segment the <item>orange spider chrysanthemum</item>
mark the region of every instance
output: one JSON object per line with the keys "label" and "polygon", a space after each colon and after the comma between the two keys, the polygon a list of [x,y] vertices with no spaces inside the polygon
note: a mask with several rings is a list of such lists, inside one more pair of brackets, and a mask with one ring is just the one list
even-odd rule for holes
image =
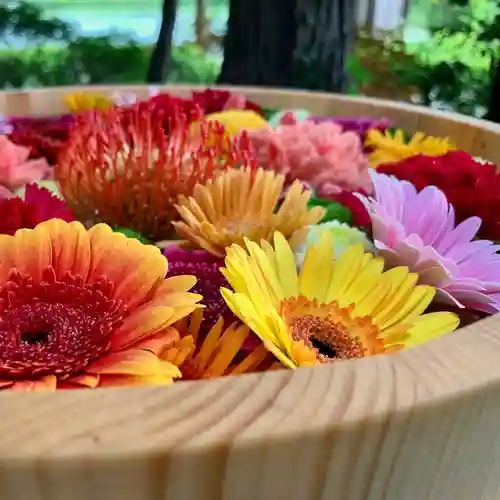
{"label": "orange spider chrysanthemum", "polygon": [[187,122],[180,109],[175,118],[175,127],[167,138],[157,112],[148,107],[137,106],[134,110],[115,108],[103,113],[91,113],[80,117],[65,149],[62,153],[55,171],[62,193],[79,220],[104,222],[114,226],[128,227],[155,241],[169,239],[173,232],[171,220],[178,217],[174,205],[179,195],[191,195],[196,184],[206,182],[221,171],[252,163],[248,140],[245,136],[232,139],[226,138],[222,127],[214,123],[201,125],[201,135],[191,136]]}
{"label": "orange spider chrysanthemum", "polygon": [[88,231],[78,222],[67,223],[53,218],[31,230],[21,229],[14,236],[0,235],[0,387],[24,390],[95,387],[126,385],[166,384],[182,375],[176,366],[158,357],[144,346],[152,336],[165,349],[179,340],[178,332],[168,327],[196,309],[201,296],[188,291],[195,283],[194,276],[180,276],[164,279],[167,268],[167,260],[156,247],[145,245],[114,232],[105,224],[98,224]]}
{"label": "orange spider chrysanthemum", "polygon": [[180,236],[190,240],[215,255],[224,257],[226,248],[234,243],[242,244],[245,237],[252,241],[270,240],[276,230],[284,235],[293,247],[301,244],[307,235],[309,225],[318,223],[324,216],[324,209],[318,206],[308,209],[307,204],[311,195],[310,191],[305,189],[300,181],[293,182],[280,205],[280,198],[286,177],[273,171],[266,171],[261,168],[254,170],[247,167],[222,173],[204,185],[199,185],[195,187],[192,197],[181,196],[176,207],[183,220],[173,223]]}
{"label": "orange spider chrysanthemum", "polygon": [[[205,337],[200,334],[203,317],[202,310],[198,309],[189,317],[178,322],[172,329],[180,334],[180,340],[173,345],[166,348],[156,346],[154,338],[150,343],[149,348],[162,359],[179,367],[182,374],[182,380],[197,380],[230,375],[236,375],[273,368],[274,360],[262,343],[257,338],[252,339],[252,334],[246,326],[237,321],[226,327],[221,316]],[[250,340],[255,340],[247,350],[244,344]]]}

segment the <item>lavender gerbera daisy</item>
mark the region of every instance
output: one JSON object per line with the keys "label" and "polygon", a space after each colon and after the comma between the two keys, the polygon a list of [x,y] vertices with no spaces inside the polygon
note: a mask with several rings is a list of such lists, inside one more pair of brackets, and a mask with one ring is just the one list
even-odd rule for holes
{"label": "lavender gerbera daisy", "polygon": [[436,300],[449,304],[491,313],[500,311],[500,245],[495,245],[492,241],[474,239],[481,225],[481,219],[475,216],[465,220],[456,227],[454,208],[448,202],[443,192],[434,186],[429,186],[418,192],[414,185],[406,181],[400,181],[394,177],[372,171],[372,177],[375,189],[373,197],[359,196],[365,204],[371,216],[374,242],[379,254],[383,256],[387,265],[392,266],[407,265],[410,270],[419,274],[420,283],[436,286],[437,290]]}

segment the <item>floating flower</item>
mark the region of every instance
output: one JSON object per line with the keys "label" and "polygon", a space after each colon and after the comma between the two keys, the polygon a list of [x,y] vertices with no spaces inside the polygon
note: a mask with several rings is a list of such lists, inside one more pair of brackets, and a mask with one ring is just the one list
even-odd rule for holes
{"label": "floating flower", "polygon": [[334,242],[332,259],[337,259],[347,250],[354,245],[361,244],[365,252],[374,250],[373,244],[367,237],[365,233],[344,223],[336,221],[330,221],[319,224],[310,226],[307,237],[306,243],[298,248],[295,252],[296,257],[299,267],[303,264],[305,256],[309,248],[318,245],[322,234],[326,231],[330,236]]}
{"label": "floating flower", "polygon": [[[250,110],[242,110],[232,109],[230,110],[206,115],[204,119],[205,123],[215,122],[223,126],[225,132],[227,137],[236,137],[243,131],[265,129],[269,129],[269,125],[265,119],[259,114]],[[194,122],[191,126],[194,133],[199,130],[199,122]]]}
{"label": "floating flower", "polygon": [[356,133],[362,141],[364,141],[369,130],[374,129],[378,130],[382,132],[388,129],[390,125],[389,119],[385,118],[359,117],[329,117],[313,116],[308,119],[316,123],[332,122],[342,127],[342,130]]}
{"label": "floating flower", "polygon": [[64,115],[53,117],[11,117],[9,120],[12,129],[8,136],[11,141],[17,145],[29,148],[30,152],[29,159],[45,158],[50,166],[57,163],[57,157],[64,144],[68,139],[71,128],[75,121],[75,115]]}
{"label": "floating flower", "polygon": [[226,90],[214,89],[207,88],[202,91],[194,91],[192,94],[192,100],[203,110],[205,114],[217,113],[222,111],[226,111],[232,109],[245,109],[253,111],[261,115],[263,114],[262,109],[259,105],[247,99],[243,96]]}
{"label": "floating flower", "polygon": [[308,210],[307,205],[311,192],[303,189],[300,182],[294,183],[288,191],[278,209],[278,204],[284,183],[284,176],[261,169],[242,168],[225,172],[204,185],[200,184],[194,188],[192,197],[180,196],[177,209],[183,221],[177,221],[173,223],[179,235],[193,242],[215,255],[223,258],[227,247],[234,243],[242,243],[245,237],[253,241],[269,240],[275,231],[279,230],[294,248],[305,239],[309,225],[319,222],[325,213],[322,207],[314,207]]}
{"label": "floating flower", "polygon": [[372,151],[369,155],[369,160],[372,167],[387,163],[394,163],[406,158],[420,154],[434,156],[438,156],[447,153],[448,151],[456,149],[454,145],[450,143],[448,138],[426,136],[422,133],[418,132],[412,136],[408,142],[407,142],[403,131],[398,129],[394,133],[389,130],[383,132],[377,129],[373,129],[368,131],[364,145]]}
{"label": "floating flower", "polygon": [[165,133],[169,133],[178,126],[184,126],[186,122],[198,121],[202,119],[204,115],[203,109],[193,100],[184,98],[166,93],[159,93],[144,101],[139,101],[136,106],[132,106],[128,108],[129,112],[124,111],[124,117],[129,119],[132,123],[136,120],[137,110],[139,110],[140,114],[147,113],[152,115],[152,122],[163,129]]}
{"label": "floating flower", "polygon": [[96,94],[85,92],[74,92],[65,95],[64,102],[68,108],[73,113],[80,113],[88,111],[97,110],[105,111],[112,107],[114,104],[113,100],[104,95]]}
{"label": "floating flower", "polygon": [[311,116],[308,110],[302,109],[293,109],[291,110],[280,110],[274,113],[268,120],[269,124],[274,128],[280,125],[289,125],[298,123],[307,119]]}
{"label": "floating flower", "polygon": [[[371,225],[371,220],[366,208],[359,198],[357,197],[355,193],[349,191],[333,192],[327,190],[319,190],[318,196],[338,203],[347,209],[348,209],[351,215],[351,220],[347,222],[352,226],[357,227],[365,227]],[[361,192],[357,194],[367,194],[362,192]]]}
{"label": "floating flower", "polygon": [[168,239],[173,235],[172,220],[179,217],[173,205],[179,195],[190,196],[196,184],[205,182],[224,170],[252,164],[249,146],[244,137],[227,139],[222,128],[215,125],[203,125],[200,135],[195,138],[189,135],[187,125],[181,126],[180,120],[175,130],[166,138],[160,123],[155,121],[156,114],[153,110],[137,105],[134,110],[114,108],[104,113],[88,114],[81,116],[55,170],[61,191],[69,205],[80,220],[105,222],[114,227],[126,227],[138,232],[153,241]]}
{"label": "floating flower", "polygon": [[179,340],[178,333],[168,327],[193,311],[201,297],[187,291],[194,285],[195,277],[187,276],[164,279],[168,263],[157,248],[145,245],[114,232],[104,224],[97,225],[88,231],[78,222],[67,223],[55,219],[38,225],[35,229],[18,231],[14,236],[0,236],[0,387],[24,390],[95,387],[125,385],[167,384],[181,375],[176,366],[160,359],[140,343],[153,337],[164,349]]}
{"label": "floating flower", "polygon": [[397,351],[453,331],[458,325],[458,316],[447,312],[423,314],[435,295],[434,287],[414,285],[418,277],[402,266],[383,273],[383,260],[363,251],[362,245],[352,246],[336,260],[331,260],[334,252],[332,239],[326,231],[320,239],[318,246],[309,248],[302,269],[297,273],[293,252],[282,235],[277,232],[274,237],[274,248],[268,243],[261,246],[246,240],[246,249],[236,245],[228,249],[224,273],[235,292],[222,288],[222,293],[229,306],[251,330],[261,338],[264,344],[285,366],[290,368]]}
{"label": "floating flower", "polygon": [[19,229],[31,229],[40,223],[51,219],[56,218],[69,222],[74,220],[73,215],[64,201],[54,195],[48,190],[35,184],[30,184],[25,187],[24,199],[4,193],[0,198],[0,234],[13,235]]}
{"label": "floating flower", "polygon": [[374,244],[389,266],[405,265],[418,274],[420,282],[437,288],[436,299],[445,303],[492,313],[500,310],[500,247],[487,240],[474,240],[481,224],[481,218],[472,217],[455,226],[455,210],[448,202],[444,193],[434,186],[429,186],[418,192],[412,184],[386,175],[374,172],[375,198],[364,198],[371,216]]}
{"label": "floating flower", "polygon": [[440,156],[433,156],[417,155],[393,164],[383,164],[378,167],[377,171],[411,182],[419,190],[423,190],[426,186],[433,185],[440,189],[445,194],[448,201],[454,207],[457,224],[473,216],[479,216],[482,220],[482,224],[478,233],[479,237],[500,241],[500,174],[497,173],[498,167],[490,163],[477,161],[465,151],[455,150]]}
{"label": "floating flower", "polygon": [[172,346],[157,353],[162,359],[179,367],[183,380],[197,380],[232,375],[237,375],[250,372],[259,371],[270,366],[269,354],[266,348],[260,343],[249,351],[242,351],[243,345],[248,338],[252,335],[247,327],[239,322],[233,322],[230,326],[225,326],[223,318],[219,318],[206,335],[202,335],[203,314],[201,310],[197,310],[187,319],[183,320],[174,326],[179,332],[181,339]]}
{"label": "floating flower", "polygon": [[286,175],[289,182],[298,179],[308,182],[314,189],[347,190],[355,190],[362,189],[368,192],[372,190],[371,182],[368,170],[368,161],[363,154],[361,141],[356,134],[349,132],[343,132],[341,127],[329,122],[318,124],[308,121],[304,121],[291,125],[281,125],[274,129],[252,130],[248,132],[249,138],[255,150],[257,162],[260,166],[277,171]]}
{"label": "floating flower", "polygon": [[[137,96],[134,92],[126,91],[117,91],[113,93],[113,102],[117,105],[123,107],[127,107],[136,104],[139,100]],[[149,98],[153,97],[159,94],[157,87],[153,86],[148,87]]]}
{"label": "floating flower", "polygon": [[5,136],[0,136],[0,184],[12,191],[14,191],[28,183],[41,180],[50,175],[52,171],[45,159],[29,160],[30,149],[26,147],[16,145]]}
{"label": "floating flower", "polygon": [[227,281],[219,269],[224,266],[224,260],[211,254],[204,250],[197,250],[189,251],[182,249],[175,245],[170,245],[163,253],[167,257],[169,264],[169,276],[183,275],[186,274],[195,276],[197,281],[192,291],[203,297],[201,303],[204,307],[203,316],[203,326],[202,330],[205,331],[216,323],[219,317],[232,321],[235,319],[222,297],[220,293],[220,288],[228,285]]}

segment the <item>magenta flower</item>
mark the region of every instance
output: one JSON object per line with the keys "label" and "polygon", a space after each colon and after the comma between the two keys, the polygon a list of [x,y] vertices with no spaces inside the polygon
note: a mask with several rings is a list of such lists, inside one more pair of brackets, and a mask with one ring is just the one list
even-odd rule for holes
{"label": "magenta flower", "polygon": [[455,226],[455,210],[448,202],[443,192],[434,186],[429,186],[418,192],[412,183],[372,171],[375,192],[372,199],[359,195],[369,211],[372,223],[374,244],[390,267],[402,265],[419,274],[420,283],[436,286],[437,290],[436,300],[452,305],[493,313],[500,311],[500,246],[488,240],[474,240],[481,224],[481,218],[471,217]]}
{"label": "magenta flower", "polygon": [[312,116],[307,119],[316,123],[331,122],[341,126],[344,131],[354,132],[364,139],[369,129],[377,129],[383,131],[391,126],[391,121],[387,118],[357,117],[342,117],[338,116],[328,117]]}
{"label": "magenta flower", "polygon": [[221,315],[230,322],[234,321],[235,319],[220,293],[220,288],[229,286],[227,281],[220,271],[220,267],[224,267],[224,259],[215,256],[204,250],[187,251],[182,249],[175,245],[170,245],[165,249],[163,253],[168,259],[168,276],[186,275],[193,275],[197,278],[197,282],[192,289],[193,293],[197,293],[203,296],[202,303],[205,307],[203,317],[203,328],[206,332],[213,326]]}

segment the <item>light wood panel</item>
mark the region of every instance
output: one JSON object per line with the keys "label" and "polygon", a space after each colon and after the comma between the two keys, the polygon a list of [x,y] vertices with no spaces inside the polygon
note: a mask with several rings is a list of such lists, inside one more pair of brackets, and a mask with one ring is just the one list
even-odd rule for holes
{"label": "light wood panel", "polygon": [[[292,371],[278,371],[203,382],[183,382],[164,388],[96,390],[33,394],[0,392],[0,500],[500,500],[500,319],[494,317],[422,346],[399,353]],[[500,128],[492,124],[396,104],[320,94],[280,92],[276,90],[240,89],[244,94],[269,107],[305,107],[318,114],[389,116],[405,129],[451,136],[460,146],[493,160],[500,158],[497,148]],[[69,89],[0,94],[0,111],[7,113],[62,113],[61,95]],[[187,94],[188,88],[176,88],[177,92]]]}

